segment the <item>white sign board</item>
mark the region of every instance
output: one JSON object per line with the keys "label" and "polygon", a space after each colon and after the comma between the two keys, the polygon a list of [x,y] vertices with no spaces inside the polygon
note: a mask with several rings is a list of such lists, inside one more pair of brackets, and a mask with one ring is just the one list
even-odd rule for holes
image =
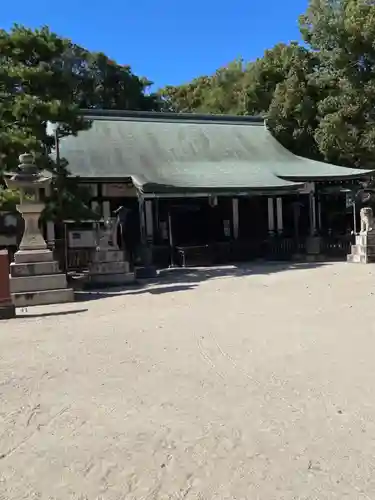
{"label": "white sign board", "polygon": [[123,183],[113,183],[109,184],[102,184],[102,196],[105,197],[114,198],[133,197],[137,195],[136,190],[134,186],[129,184]]}

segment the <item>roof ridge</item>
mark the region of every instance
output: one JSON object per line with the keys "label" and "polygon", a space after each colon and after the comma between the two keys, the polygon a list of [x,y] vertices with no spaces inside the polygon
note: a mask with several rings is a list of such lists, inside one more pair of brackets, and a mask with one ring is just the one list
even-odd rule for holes
{"label": "roof ridge", "polygon": [[260,116],[236,115],[203,114],[193,113],[178,113],[154,111],[141,111],[119,110],[97,109],[82,109],[81,114],[86,118],[92,120],[111,120],[115,121],[122,120],[150,121],[179,122],[204,123],[204,122],[244,124],[264,125],[264,117]]}

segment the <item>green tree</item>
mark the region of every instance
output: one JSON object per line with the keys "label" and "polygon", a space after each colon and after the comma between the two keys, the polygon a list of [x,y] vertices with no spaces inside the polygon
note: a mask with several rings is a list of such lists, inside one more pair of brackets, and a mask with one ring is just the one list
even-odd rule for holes
{"label": "green tree", "polygon": [[188,84],[176,87],[167,87],[160,92],[166,110],[178,112],[212,113],[217,114],[258,115],[268,117],[268,125],[275,136],[287,147],[294,152],[316,158],[318,154],[314,133],[317,126],[317,102],[319,98],[319,90],[309,79],[309,75],[316,69],[318,62],[317,57],[311,52],[295,43],[288,44],[279,44],[265,52],[264,56],[246,65],[242,60],[238,60],[219,70],[209,77],[200,77]]}
{"label": "green tree", "polygon": [[325,94],[319,105],[319,122],[315,135],[320,150],[326,159],[339,163],[354,166],[374,167],[375,141],[375,82],[374,78],[375,66],[375,5],[373,1],[359,0],[312,0],[306,14],[300,18],[301,31],[304,39],[318,55],[320,60],[319,72],[312,74],[311,78],[316,86],[325,90]]}
{"label": "green tree", "polygon": [[195,112],[201,112],[205,102],[206,94],[211,90],[211,77],[207,76],[202,76],[189,83],[178,86],[168,86],[158,91],[161,104],[161,111],[168,112],[184,113]]}
{"label": "green tree", "polygon": [[53,144],[53,139],[46,134],[46,124],[48,120],[61,122],[61,127],[64,133],[75,133],[86,126],[79,114],[79,109],[74,100],[73,88],[76,75],[58,69],[60,59],[69,42],[52,33],[46,28],[34,31],[16,26],[8,33],[2,29],[0,33],[0,149],[2,156],[2,168],[8,169],[16,167],[18,160],[18,155],[26,151],[34,151],[39,161],[47,162],[47,155]]}
{"label": "green tree", "polygon": [[190,83],[179,86],[168,86],[158,92],[161,98],[163,111],[227,114],[240,114],[241,103],[243,111],[243,104],[241,101],[241,82],[243,75],[243,60],[235,60],[227,66],[219,69],[212,76],[203,76],[195,79]]}
{"label": "green tree", "polygon": [[59,166],[48,157],[54,145],[54,138],[47,134],[47,121],[59,122],[59,134],[63,136],[73,134],[90,127],[90,123],[84,120],[79,111],[83,108],[130,109],[141,110],[156,109],[158,102],[155,96],[145,93],[150,82],[133,74],[130,67],[118,65],[103,54],[92,53],[53,33],[46,27],[35,30],[16,25],[10,31],[0,30],[0,173],[15,168],[18,163],[18,156],[25,152],[33,152],[39,165],[49,169],[55,174],[55,181],[59,190],[68,189],[73,193],[71,183],[65,183],[67,176],[66,164],[62,161]]}
{"label": "green tree", "polygon": [[275,87],[270,98],[270,102],[267,114],[267,123],[273,134],[285,147],[296,154],[315,159],[322,159],[315,137],[315,132],[318,126],[318,108],[320,100],[325,93],[324,89],[318,87],[310,76],[319,68],[319,61],[314,53],[298,46],[298,51],[286,71],[283,77]]}

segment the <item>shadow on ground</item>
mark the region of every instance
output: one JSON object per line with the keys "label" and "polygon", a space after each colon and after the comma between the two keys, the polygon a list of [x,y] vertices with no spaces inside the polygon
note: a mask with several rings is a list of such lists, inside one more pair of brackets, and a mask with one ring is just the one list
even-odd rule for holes
{"label": "shadow on ground", "polygon": [[16,312],[16,318],[40,318],[45,317],[64,316],[78,314],[87,312],[88,308],[84,308],[80,309],[63,311],[45,312],[41,313],[25,313],[21,312],[21,313]]}
{"label": "shadow on ground", "polygon": [[259,262],[257,263],[248,263],[216,267],[188,268],[179,268],[165,269],[160,271],[157,279],[152,282],[169,283],[192,283],[197,284],[211,279],[231,277],[238,277],[256,275],[266,275],[289,270],[300,270],[313,269],[327,265],[327,263],[320,263],[270,262],[265,263]]}
{"label": "shadow on ground", "polygon": [[129,296],[146,294],[159,295],[166,293],[186,291],[196,288],[194,284],[181,285],[159,286],[152,287],[153,282],[151,286],[146,283],[141,284],[129,285],[125,288],[123,287],[111,288],[106,290],[100,289],[101,290],[79,291],[75,292],[75,297],[76,301],[90,301],[119,296]]}
{"label": "shadow on ground", "polygon": [[86,301],[95,300],[117,296],[149,294],[158,295],[168,293],[172,293],[188,291],[194,289],[202,282],[213,279],[258,275],[266,275],[289,270],[303,270],[312,269],[328,265],[328,263],[296,263],[286,262],[282,263],[278,262],[272,263],[252,263],[213,267],[181,268],[170,268],[159,271],[157,278],[139,280],[136,284],[123,287],[117,287],[104,290],[76,291],[76,301]]}

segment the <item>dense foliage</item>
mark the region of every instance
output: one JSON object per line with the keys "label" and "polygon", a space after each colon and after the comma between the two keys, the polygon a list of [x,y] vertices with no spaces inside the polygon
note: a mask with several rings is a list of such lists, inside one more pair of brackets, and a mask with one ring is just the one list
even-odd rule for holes
{"label": "dense foliage", "polygon": [[305,47],[296,43],[276,45],[273,49],[267,50],[263,57],[252,63],[246,64],[242,61],[236,61],[226,67],[219,69],[214,75],[200,77],[187,84],[176,87],[166,87],[160,91],[164,111],[187,112],[208,112],[259,115],[266,116],[271,130],[284,145],[298,154],[315,158],[321,158],[344,165],[373,167],[375,155],[375,2],[366,0],[310,0],[309,9],[300,19],[300,28]]}
{"label": "dense foliage", "polygon": [[[145,94],[150,82],[133,74],[130,67],[117,65],[102,53],[92,53],[53,33],[46,27],[39,30],[33,30],[15,25],[10,31],[0,30],[0,172],[17,167],[19,153],[33,152],[39,165],[51,169],[54,173],[59,192],[59,200],[72,204],[73,187],[65,183],[67,171],[63,162],[59,165],[54,164],[48,157],[55,140],[47,134],[47,121],[59,122],[59,135],[75,134],[91,125],[80,117],[79,109],[86,108],[127,109],[149,110],[157,108],[156,96]],[[65,205],[60,211],[67,210]]]}

